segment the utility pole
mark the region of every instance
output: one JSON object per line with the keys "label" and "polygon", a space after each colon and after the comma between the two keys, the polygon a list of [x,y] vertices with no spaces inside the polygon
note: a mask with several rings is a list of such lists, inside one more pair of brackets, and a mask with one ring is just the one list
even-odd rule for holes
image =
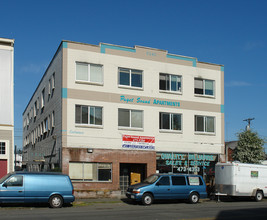
{"label": "utility pole", "polygon": [[248,125],[246,127],[246,131],[250,130],[250,125],[251,121],[255,119],[256,118],[247,118],[249,119],[245,119],[242,121],[247,121],[248,123]]}
{"label": "utility pole", "polygon": [[16,171],[16,165],[17,161],[16,160],[17,150],[17,146],[15,144],[15,153],[14,151],[15,155],[15,159],[14,163],[15,161],[14,171]]}

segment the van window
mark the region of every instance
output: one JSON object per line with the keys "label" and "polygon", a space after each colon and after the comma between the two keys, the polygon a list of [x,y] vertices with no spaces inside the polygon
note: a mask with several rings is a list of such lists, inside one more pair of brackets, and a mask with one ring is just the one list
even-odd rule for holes
{"label": "van window", "polygon": [[175,185],[186,185],[185,177],[183,176],[172,176],[172,184]]}
{"label": "van window", "polygon": [[189,177],[191,176],[187,177],[188,179],[188,184],[191,185],[203,185],[202,179],[199,177]]}
{"label": "van window", "polygon": [[5,185],[7,186],[18,187],[22,187],[23,185],[23,176],[13,176],[7,181],[6,181]]}
{"label": "van window", "polygon": [[170,185],[170,182],[169,177],[163,177],[159,180],[158,184],[159,182],[159,185]]}

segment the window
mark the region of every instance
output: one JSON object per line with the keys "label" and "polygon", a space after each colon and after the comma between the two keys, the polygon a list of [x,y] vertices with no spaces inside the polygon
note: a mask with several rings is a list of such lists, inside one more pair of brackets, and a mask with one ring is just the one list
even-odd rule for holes
{"label": "window", "polygon": [[104,181],[111,182],[112,178],[112,174],[111,163],[87,163],[83,162],[79,163],[74,162],[70,162],[69,165],[69,175],[72,180],[85,181]]}
{"label": "window", "polygon": [[195,119],[195,131],[197,132],[210,133],[214,133],[215,131],[215,117],[203,116],[197,116],[196,114]]}
{"label": "window", "polygon": [[122,127],[139,128],[143,128],[143,111],[139,110],[120,109],[119,109],[118,112],[118,126]]}
{"label": "window", "polygon": [[188,183],[190,185],[203,185],[202,179],[199,177],[187,177]]}
{"label": "window", "polygon": [[183,176],[174,176],[170,177],[172,178],[172,185],[186,185],[185,177]]}
{"label": "window", "polygon": [[53,73],[51,81],[52,91],[55,89],[55,73]]}
{"label": "window", "polygon": [[33,115],[35,119],[37,115],[37,101],[35,101],[34,106]]}
{"label": "window", "polygon": [[51,128],[54,128],[55,126],[55,114],[53,110],[51,117]]}
{"label": "window", "polygon": [[167,130],[181,131],[182,130],[181,115],[182,114],[166,113],[160,113],[160,119],[159,117],[160,123],[160,129]]}
{"label": "window", "polygon": [[140,88],[142,88],[142,71],[140,70],[131,69],[123,68],[119,68],[119,85],[124,86]]}
{"label": "window", "polygon": [[160,90],[176,92],[181,92],[181,76],[176,75],[172,75],[168,74],[160,73],[160,79],[159,86]]}
{"label": "window", "polygon": [[45,102],[45,89],[43,89],[41,95],[41,109],[44,108]]}
{"label": "window", "polygon": [[0,155],[3,154],[1,155],[6,154],[6,143],[4,142],[0,142]]}
{"label": "window", "polygon": [[202,95],[210,96],[214,96],[214,80],[200,79],[195,78],[195,94]]}
{"label": "window", "polygon": [[23,185],[23,176],[12,176],[11,178],[7,180],[4,184],[8,187],[22,187]]}
{"label": "window", "polygon": [[75,105],[75,123],[80,124],[97,125],[102,125],[102,107],[90,106]]}
{"label": "window", "polygon": [[45,118],[43,125],[44,126],[43,131],[45,134],[48,130],[48,120],[49,119]]}
{"label": "window", "polygon": [[170,185],[170,181],[169,177],[162,177],[158,182],[159,185]]}
{"label": "window", "polygon": [[89,82],[98,83],[103,83],[103,76],[102,69],[102,65],[92,64],[82,63],[78,63],[77,61],[76,66],[76,80],[79,81]]}
{"label": "window", "polygon": [[48,95],[49,97],[52,93],[52,83],[51,79],[49,79],[48,88]]}

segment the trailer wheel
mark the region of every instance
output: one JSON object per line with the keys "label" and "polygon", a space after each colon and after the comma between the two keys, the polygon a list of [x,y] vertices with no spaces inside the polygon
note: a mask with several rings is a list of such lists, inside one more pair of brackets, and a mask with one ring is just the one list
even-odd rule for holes
{"label": "trailer wheel", "polygon": [[259,202],[260,201],[263,199],[263,195],[262,191],[257,191],[255,197],[255,201]]}

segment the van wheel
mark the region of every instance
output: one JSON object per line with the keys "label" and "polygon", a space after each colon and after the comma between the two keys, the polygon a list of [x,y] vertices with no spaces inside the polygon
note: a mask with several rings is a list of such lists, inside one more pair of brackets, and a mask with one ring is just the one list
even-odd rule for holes
{"label": "van wheel", "polygon": [[151,205],[153,202],[153,198],[152,194],[148,193],[145,193],[142,197],[142,204],[145,205]]}
{"label": "van wheel", "polygon": [[262,191],[257,191],[255,197],[255,201],[259,202],[260,201],[263,199],[263,195]]}
{"label": "van wheel", "polygon": [[63,198],[59,195],[54,195],[50,197],[49,202],[51,208],[61,208],[63,204]]}
{"label": "van wheel", "polygon": [[191,204],[195,204],[198,203],[199,199],[199,194],[195,192],[191,193],[189,197],[189,201]]}

